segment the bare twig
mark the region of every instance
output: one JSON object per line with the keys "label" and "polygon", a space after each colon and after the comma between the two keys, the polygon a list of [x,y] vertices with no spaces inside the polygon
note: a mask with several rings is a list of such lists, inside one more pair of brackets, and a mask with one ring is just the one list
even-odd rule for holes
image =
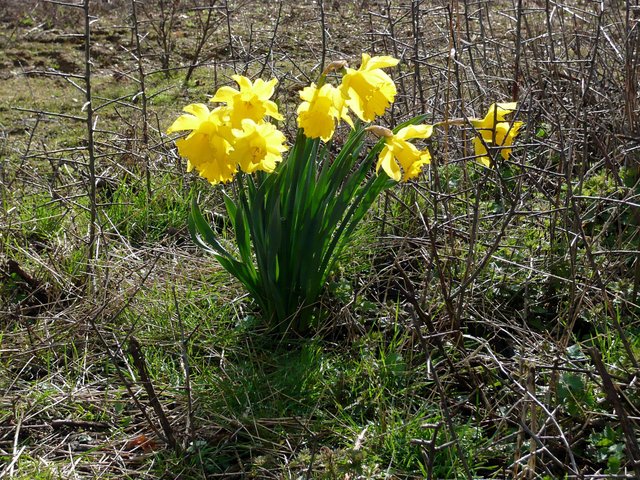
{"label": "bare twig", "polygon": [[187,342],[187,338],[185,335],[184,326],[176,294],[175,285],[172,289],[173,301],[180,332],[181,354],[185,385],[184,387],[187,400],[187,419],[185,427],[185,439],[183,443],[186,445],[191,442],[193,435],[193,402],[191,386],[191,376],[188,353]]}
{"label": "bare twig", "polygon": [[[193,73],[198,66],[199,66],[202,50],[214,33],[217,26],[212,20],[214,11],[215,11],[221,8],[214,5],[218,0],[208,0],[208,5],[204,7],[197,7],[192,10],[198,11],[197,18],[199,26],[198,33],[198,37],[194,53],[183,82],[183,89],[186,89]],[[206,14],[204,22],[202,20],[200,14],[200,10],[205,10]]]}
{"label": "bare twig", "polygon": [[318,4],[320,15],[321,37],[321,49],[321,59],[319,71],[323,72],[325,68],[326,59],[327,51],[327,29],[328,27],[326,23],[325,12],[325,7],[324,0],[319,0]]}
{"label": "bare twig", "polygon": [[269,61],[273,54],[273,49],[277,36],[278,28],[280,24],[282,13],[283,1],[281,0],[278,3],[279,5],[274,27],[273,32],[267,53],[265,55],[264,61],[260,70],[257,76],[261,76],[264,72]]}
{"label": "bare twig", "polygon": [[89,227],[89,237],[87,243],[87,274],[89,278],[89,284],[95,288],[94,266],[95,258],[97,254],[97,212],[96,189],[96,164],[94,138],[94,130],[95,128],[92,92],[91,61],[91,25],[95,19],[90,14],[90,0],[84,0],[83,6],[84,18],[85,23],[84,28],[85,99],[87,137],[87,147],[89,176],[88,183],[89,209],[90,214]]}
{"label": "bare twig", "polygon": [[[147,193],[148,199],[152,198],[151,175],[149,163],[148,148],[149,141],[148,128],[147,95],[146,91],[145,76],[139,30],[138,29],[138,22],[136,4],[136,0],[131,0],[131,13],[133,35],[135,39],[135,48],[138,71],[138,76],[139,92],[135,95],[140,97],[141,101],[142,123],[142,137],[145,154],[144,155],[145,172]],[[168,68],[168,63],[166,67],[163,65],[164,68]]]}
{"label": "bare twig", "polygon": [[147,394],[150,403],[161,425],[167,443],[172,449],[179,450],[180,448],[175,438],[172,427],[156,394],[150,377],[148,373],[145,360],[139,343],[134,336],[129,336],[129,352],[131,355],[142,384]]}
{"label": "bare twig", "polygon": [[619,423],[624,435],[626,450],[631,466],[635,473],[637,478],[640,478],[640,448],[636,436],[637,428],[635,428],[628,417],[626,410],[623,405],[617,390],[602,360],[601,353],[596,347],[587,349],[602,380],[604,392],[608,402],[614,409],[618,417]]}

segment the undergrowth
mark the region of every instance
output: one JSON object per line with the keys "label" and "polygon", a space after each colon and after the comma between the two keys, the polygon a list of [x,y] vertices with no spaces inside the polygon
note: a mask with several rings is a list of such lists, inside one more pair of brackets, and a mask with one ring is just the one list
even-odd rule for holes
{"label": "undergrowth", "polygon": [[[47,3],[8,1],[0,19],[0,202],[0,477],[23,479],[96,478],[342,478],[638,478],[638,359],[640,355],[638,231],[638,41],[637,8],[623,2],[472,2],[166,2],[113,2],[92,2],[92,76],[95,173],[91,174],[84,92],[84,42],[81,10]],[[429,123],[457,117],[479,117],[493,101],[518,101],[517,119],[527,123],[511,159],[488,169],[473,161],[470,129],[455,126],[431,139],[432,165],[419,180],[384,195],[358,230],[330,277],[321,301],[322,323],[309,338],[277,337],[261,330],[257,310],[233,278],[194,246],[185,225],[191,197],[197,195],[204,214],[223,239],[231,237],[220,188],[234,196],[234,184],[213,188],[187,171],[164,132],[180,106],[210,96],[235,73],[279,80],[275,96],[283,115],[292,120],[299,90],[315,79],[325,63],[342,57],[356,64],[362,51],[394,55],[403,61],[393,73],[399,88],[397,103],[381,122],[392,128],[415,114],[427,113]],[[131,5],[136,5],[141,47],[138,53],[132,32]],[[296,126],[290,121],[281,126],[291,138]],[[194,63],[193,75],[185,82],[186,69]],[[208,39],[195,59],[202,34]]]}

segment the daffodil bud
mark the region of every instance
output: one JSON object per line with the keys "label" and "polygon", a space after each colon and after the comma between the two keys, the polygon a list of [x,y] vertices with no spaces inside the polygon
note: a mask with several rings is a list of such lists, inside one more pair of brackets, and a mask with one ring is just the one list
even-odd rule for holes
{"label": "daffodil bud", "polygon": [[394,134],[393,133],[390,129],[380,126],[376,125],[375,125],[365,128],[365,130],[373,133],[380,138],[393,138]]}
{"label": "daffodil bud", "polygon": [[325,68],[322,73],[322,76],[325,76],[332,72],[341,70],[342,69],[347,67],[348,66],[348,62],[344,60],[338,60],[332,62],[328,65]]}

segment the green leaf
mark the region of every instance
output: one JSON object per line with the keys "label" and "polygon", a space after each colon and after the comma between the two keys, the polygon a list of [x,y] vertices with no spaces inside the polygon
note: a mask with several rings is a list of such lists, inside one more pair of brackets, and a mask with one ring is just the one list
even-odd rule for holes
{"label": "green leaf", "polygon": [[188,216],[188,226],[191,236],[195,243],[204,248],[220,255],[226,258],[233,259],[233,258],[222,246],[217,239],[215,233],[203,216],[197,204],[195,196],[192,201],[191,210],[190,214]]}
{"label": "green leaf", "polygon": [[237,207],[235,203],[227,194],[223,192],[223,198],[228,215],[231,221],[232,226],[235,230],[235,222],[237,210]]}

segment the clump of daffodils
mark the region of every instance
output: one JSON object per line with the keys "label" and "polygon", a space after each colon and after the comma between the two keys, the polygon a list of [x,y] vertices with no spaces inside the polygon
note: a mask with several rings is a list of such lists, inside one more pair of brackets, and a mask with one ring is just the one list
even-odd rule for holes
{"label": "clump of daffodils", "polygon": [[[168,133],[187,132],[176,144],[179,154],[187,160],[187,170],[195,169],[212,184],[225,183],[238,178],[234,198],[225,195],[225,206],[235,233],[235,250],[228,250],[201,213],[194,198],[188,224],[193,240],[216,257],[222,266],[243,284],[261,311],[268,328],[284,332],[305,333],[317,318],[317,301],[338,258],[358,225],[381,192],[397,184],[417,178],[432,159],[427,147],[420,148],[412,141],[429,139],[438,125],[472,125],[477,136],[473,142],[478,162],[488,166],[498,150],[504,159],[509,158],[514,139],[522,127],[522,122],[509,122],[505,117],[517,109],[515,103],[494,103],[483,119],[458,119],[431,125],[422,123],[424,116],[414,118],[391,130],[371,123],[384,114],[394,101],[397,93],[394,82],[385,70],[398,64],[396,58],[363,54],[359,69],[350,68],[344,61],[331,63],[316,81],[299,92],[301,101],[297,109],[298,136],[289,146],[286,137],[271,121],[284,120],[272,98],[277,81],[251,80],[238,74],[232,77],[238,88],[223,86],[211,97],[212,107],[199,103],[186,106],[184,112],[168,129]],[[321,144],[332,141],[337,127],[343,121],[350,127],[349,136],[336,154]],[[368,133],[381,139],[367,151],[366,140]],[[342,75],[338,83],[333,81],[332,71]],[[256,172],[265,172],[269,175],[245,176]]]}
{"label": "clump of daffodils", "polygon": [[[187,160],[187,171],[195,169],[212,184],[230,182],[238,171],[252,173],[256,171],[273,172],[287,149],[285,136],[267,119],[284,120],[271,98],[278,80],[265,81],[258,79],[254,82],[241,75],[233,75],[233,79],[240,89],[222,86],[211,99],[211,103],[223,103],[211,110],[205,104],[191,104],[184,108],[185,114],[179,117],[167,130],[169,134],[181,131],[191,131],[186,137],[176,140],[177,152]],[[393,102],[397,92],[394,82],[383,69],[397,65],[398,60],[389,56],[370,56],[363,52],[361,65],[357,70],[348,67],[344,61],[333,62],[325,69],[318,83],[313,83],[300,92],[301,103],[298,108],[297,122],[306,137],[327,142],[333,137],[337,125],[342,121],[355,128],[350,113],[364,122],[371,122],[386,111]],[[431,135],[432,126],[424,125],[418,129],[405,130],[392,137],[384,135],[386,144],[375,171],[382,170],[395,181],[406,181],[418,176],[423,165],[430,163],[429,150],[420,151],[407,141],[416,138],[426,139]],[[327,74],[336,70],[344,71],[341,84],[337,86],[327,83]],[[379,135],[381,131],[373,129]]]}
{"label": "clump of daffodils", "polygon": [[[167,132],[191,131],[186,137],[176,140],[177,152],[187,160],[187,171],[195,169],[212,184],[230,182],[239,170],[249,174],[260,170],[271,174],[283,159],[282,154],[288,150],[285,135],[267,120],[283,120],[276,104],[271,99],[278,80],[265,81],[258,79],[254,82],[241,75],[233,75],[233,80],[238,84],[239,90],[228,86],[221,87],[210,100],[214,103],[223,103],[211,110],[205,104],[191,104],[184,108],[185,113],[170,126]],[[364,122],[371,122],[386,111],[393,102],[397,92],[394,82],[383,69],[397,65],[399,60],[388,56],[370,56],[363,52],[361,66],[356,70],[348,67],[344,61],[333,62],[322,74],[318,84],[313,83],[300,92],[301,103],[297,110],[297,122],[306,137],[327,142],[333,137],[337,125],[342,121],[355,128],[350,113]],[[433,125],[412,125],[394,133],[382,127],[373,126],[368,129],[384,140],[385,144],[376,167],[376,173],[381,169],[394,181],[407,181],[417,177],[424,166],[430,163],[431,156],[428,149],[420,150],[407,141],[414,139],[428,139],[433,131]],[[493,103],[483,119],[467,119],[477,132],[473,142],[476,160],[487,167],[491,165],[490,150],[496,148],[505,160],[509,158],[514,140],[523,126],[521,121],[508,122],[505,117],[517,110],[517,103]],[[339,69],[345,72],[340,85],[336,86],[326,82],[328,73]],[[435,125],[461,124],[464,120],[453,120]]]}

